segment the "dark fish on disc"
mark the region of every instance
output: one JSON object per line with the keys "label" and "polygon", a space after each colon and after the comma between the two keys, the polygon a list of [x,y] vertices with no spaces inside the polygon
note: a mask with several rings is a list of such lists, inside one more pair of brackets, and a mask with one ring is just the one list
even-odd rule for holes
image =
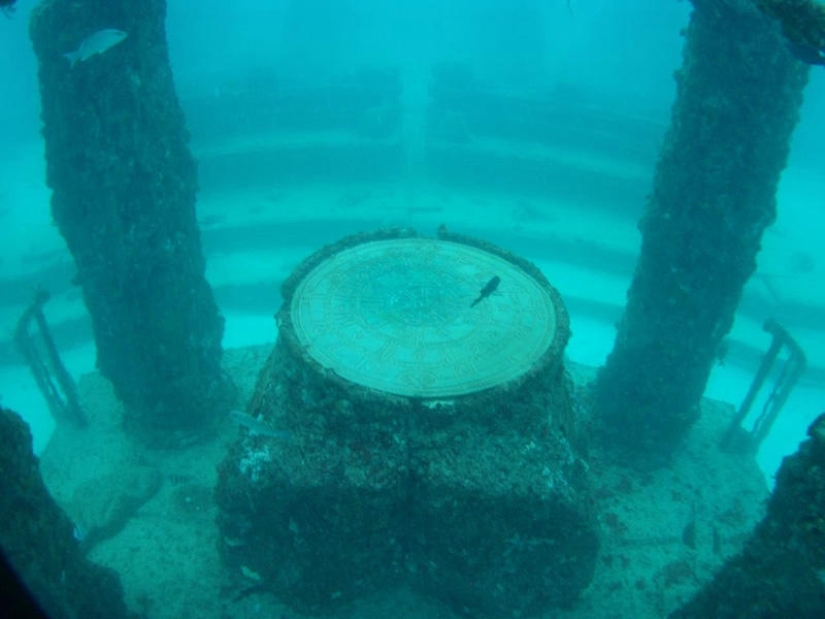
{"label": "dark fish on disc", "polygon": [[492,294],[497,288],[500,282],[500,278],[497,276],[493,276],[488,282],[481,290],[479,295],[472,303],[469,307],[473,307],[486,298]]}

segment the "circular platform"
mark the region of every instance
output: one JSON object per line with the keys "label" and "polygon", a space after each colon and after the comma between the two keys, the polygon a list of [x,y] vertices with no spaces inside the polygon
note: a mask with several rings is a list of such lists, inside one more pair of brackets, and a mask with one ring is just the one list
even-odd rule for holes
{"label": "circular platform", "polygon": [[[414,237],[364,242],[332,254],[309,271],[297,285],[289,306],[291,322],[300,347],[324,368],[351,382],[396,395],[426,398],[444,398],[469,394],[506,383],[530,371],[553,343],[557,328],[556,293],[546,284],[538,281],[514,263],[477,247],[457,242]],[[481,290],[494,288],[484,296]]]}

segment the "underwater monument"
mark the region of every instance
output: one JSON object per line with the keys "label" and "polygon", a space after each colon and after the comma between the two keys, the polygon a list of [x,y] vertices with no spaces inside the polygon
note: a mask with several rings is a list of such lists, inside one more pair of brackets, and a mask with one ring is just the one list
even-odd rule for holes
{"label": "underwater monument", "polygon": [[110,380],[127,410],[126,424],[149,443],[173,445],[189,442],[213,431],[217,417],[228,412],[233,396],[233,386],[221,369],[223,322],[204,274],[205,267],[195,213],[197,182],[195,162],[188,148],[188,135],[174,89],[165,38],[165,2],[161,0],[134,1],[88,0],[77,2],[51,0],[41,3],[33,12],[29,31],[38,59],[48,183],[52,190],[51,213],[77,265],[76,279],[92,320],[99,370]]}
{"label": "underwater monument", "polygon": [[570,604],[591,580],[599,542],[586,465],[579,452],[579,429],[562,358],[569,334],[567,313],[558,294],[534,265],[492,245],[442,230],[434,240],[403,229],[351,236],[308,257],[284,284],[278,342],[260,373],[248,410],[250,432],[238,439],[220,468],[216,497],[220,510],[221,552],[230,567],[253,576],[291,606],[312,612],[344,603],[388,585],[402,583],[441,599],[452,607],[493,616],[513,616]]}
{"label": "underwater monument", "polygon": [[[102,373],[81,378],[76,397],[90,412],[83,424],[60,424],[38,465],[22,420],[0,409],[1,464],[2,547],[55,616],[239,617],[256,616],[555,617],[825,617],[825,420],[818,418],[798,452],[783,463],[771,501],[753,455],[758,439],[739,451],[719,448],[742,421],[727,403],[700,401],[708,375],[754,262],[762,233],[774,218],[776,181],[783,166],[808,70],[780,37],[781,28],[753,7],[785,17],[805,1],[695,0],[670,132],[660,157],[643,230],[644,244],[614,352],[594,384],[595,370],[563,360],[571,329],[563,298],[534,264],[497,246],[440,228],[433,238],[402,227],[347,237],[308,256],[283,284],[276,344],[221,352],[222,323],[206,281],[194,213],[195,169],[169,71],[162,26],[164,2],[46,1],[33,13],[32,34],[39,60],[53,214],[77,263],[77,278],[92,317]],[[90,531],[67,505],[94,507],[105,490],[133,489],[122,462],[151,470],[151,491],[125,514]],[[433,97],[433,134],[441,136],[440,171],[456,167],[444,142],[477,157],[462,111],[445,90]],[[384,75],[313,93],[311,99],[332,101],[323,113],[341,111],[333,91],[394,93],[395,78]],[[357,136],[385,137],[395,126],[394,97],[384,109],[359,118]],[[368,163],[403,152],[393,143],[339,151]],[[244,396],[245,410],[227,413],[234,389],[220,368],[221,360]],[[817,51],[825,39],[800,35],[800,42]],[[369,606],[380,596],[391,599],[388,613]],[[39,473],[52,494],[73,522],[50,500]],[[216,429],[214,440],[188,443]]]}
{"label": "underwater monument", "polygon": [[652,192],[640,225],[643,244],[614,347],[595,385],[595,403],[604,445],[623,460],[634,461],[641,467],[660,465],[667,461],[699,415],[699,403],[722,341],[730,329],[744,285],[753,274],[763,232],[776,218],[776,187],[788,155],[791,134],[797,122],[809,68],[792,56],[778,24],[764,15],[751,3],[696,0],[685,35],[682,66],[677,75],[677,92],[670,128],[658,160]]}

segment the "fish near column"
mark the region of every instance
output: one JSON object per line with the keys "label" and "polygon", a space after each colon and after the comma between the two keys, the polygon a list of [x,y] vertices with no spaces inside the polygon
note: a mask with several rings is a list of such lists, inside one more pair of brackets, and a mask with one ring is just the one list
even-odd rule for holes
{"label": "fish near column", "polygon": [[223,322],[204,274],[205,267],[195,215],[197,183],[195,162],[189,149],[185,121],[174,90],[164,29],[165,0],[81,0],[73,2],[47,0],[34,9],[29,30],[38,60],[48,184],[52,190],[51,213],[78,267],[75,283],[80,286],[92,321],[99,371],[110,380],[125,406],[126,425],[150,444],[175,446],[206,436],[231,406],[233,386],[220,368]]}
{"label": "fish near column", "polygon": [[73,68],[76,62],[87,60],[97,54],[101,54],[122,41],[128,36],[128,32],[114,28],[106,28],[92,32],[79,42],[77,49],[63,54]]}

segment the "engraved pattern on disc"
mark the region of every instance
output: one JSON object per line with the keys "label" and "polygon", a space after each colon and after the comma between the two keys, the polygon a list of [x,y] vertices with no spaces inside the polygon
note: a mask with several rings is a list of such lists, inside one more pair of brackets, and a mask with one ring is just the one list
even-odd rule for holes
{"label": "engraved pattern on disc", "polygon": [[[301,281],[293,297],[290,311],[297,338],[311,357],[346,380],[397,395],[428,398],[439,398],[468,394],[502,384],[527,372],[552,343],[557,325],[553,300],[545,288],[521,269],[501,257],[468,245],[431,239],[411,238],[367,242],[339,252],[318,265]],[[501,278],[497,289],[472,308],[471,304],[493,276]]]}

